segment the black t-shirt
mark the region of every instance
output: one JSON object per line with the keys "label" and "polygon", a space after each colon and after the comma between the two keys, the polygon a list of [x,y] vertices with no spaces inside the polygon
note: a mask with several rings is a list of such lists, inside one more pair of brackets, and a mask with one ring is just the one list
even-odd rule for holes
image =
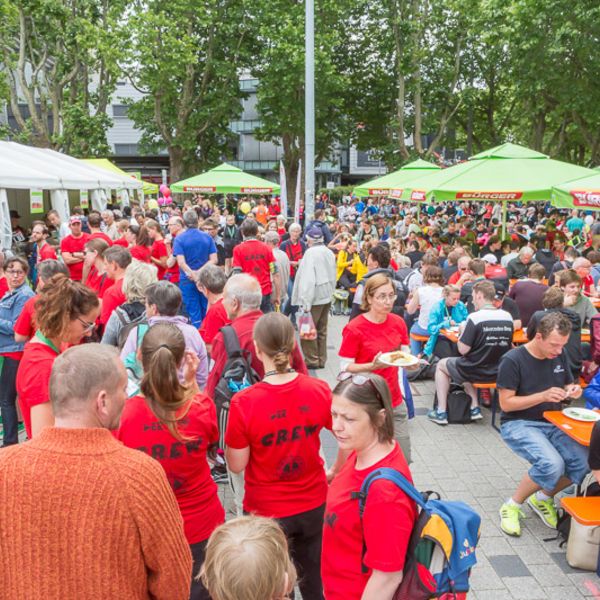
{"label": "black t-shirt", "polygon": [[416,251],[406,252],[405,255],[410,259],[411,263],[411,267],[414,267],[416,263],[420,261],[424,255],[425,254],[424,252],[415,250]]}
{"label": "black t-shirt", "polygon": [[527,327],[527,337],[530,342],[535,336],[540,320],[549,313],[554,312],[559,312],[564,315],[570,320],[572,327],[567,344],[564,346],[563,351],[567,358],[574,381],[578,380],[582,369],[583,355],[581,339],[581,320],[578,314],[571,310],[566,308],[555,308],[535,312],[532,316]]}
{"label": "black t-shirt", "polygon": [[468,382],[487,382],[495,380],[500,358],[512,347],[513,329],[513,320],[510,314],[503,310],[485,308],[474,313],[470,314],[466,322],[465,328],[459,340],[471,348],[468,354],[457,359],[455,365],[458,372]]}
{"label": "black t-shirt", "polygon": [[[503,356],[498,369],[497,388],[502,389],[514,390],[517,396],[527,396],[547,390],[552,387],[558,387],[563,388],[567,385],[573,383],[573,379],[565,352],[555,359],[538,359],[532,356],[525,346],[521,346],[508,352]],[[559,410],[561,405],[553,402],[543,402],[535,406],[518,411],[502,412],[501,417],[501,422],[519,419],[537,421],[544,421],[543,411]]]}
{"label": "black t-shirt", "polygon": [[595,470],[600,470],[600,420],[594,426],[592,433],[590,445],[589,450],[589,463],[590,469]]}

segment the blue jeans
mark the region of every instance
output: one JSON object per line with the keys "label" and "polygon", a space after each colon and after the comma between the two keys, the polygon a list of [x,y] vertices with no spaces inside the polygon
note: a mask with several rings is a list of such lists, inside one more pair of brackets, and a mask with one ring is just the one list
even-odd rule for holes
{"label": "blue jeans", "polygon": [[502,438],[515,453],[526,460],[532,465],[528,473],[532,481],[548,492],[554,489],[563,475],[574,483],[579,485],[589,471],[588,462],[588,450],[568,436],[554,425],[548,422],[521,420],[505,421],[501,427]]}
{"label": "blue jeans", "polygon": [[[423,343],[415,340],[411,336],[410,341],[410,350],[413,355],[417,355],[422,352],[423,347]],[[421,327],[418,322],[414,322],[410,330],[410,333],[414,333],[418,335],[429,336],[429,332]]]}
{"label": "blue jeans", "polygon": [[18,417],[16,403],[17,396],[16,385],[17,372],[19,365],[19,361],[8,357],[4,357],[0,379],[0,409],[3,427],[3,446],[13,445],[18,443]]}
{"label": "blue jeans", "polygon": [[187,280],[181,280],[179,284],[182,295],[183,303],[188,314],[191,322],[194,327],[199,328],[206,314],[207,308],[207,298],[199,291],[194,283]]}
{"label": "blue jeans", "polygon": [[290,277],[287,288],[287,293],[288,297],[285,306],[283,310],[284,315],[289,316],[292,323],[295,324],[296,322],[296,314],[298,310],[298,306],[295,306],[291,304],[292,293],[294,284],[294,280]]}

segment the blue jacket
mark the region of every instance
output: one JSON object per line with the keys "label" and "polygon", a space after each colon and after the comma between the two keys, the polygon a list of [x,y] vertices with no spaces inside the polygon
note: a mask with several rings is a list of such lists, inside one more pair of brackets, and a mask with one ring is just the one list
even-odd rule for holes
{"label": "blue jacket", "polygon": [[586,401],[585,407],[589,409],[600,409],[600,369],[597,374],[593,378],[583,392],[583,396]]}
{"label": "blue jacket", "polygon": [[450,319],[457,324],[467,320],[468,312],[466,305],[460,300],[450,311],[450,317],[448,317],[446,304],[444,298],[431,308],[429,317],[428,330],[430,337],[424,348],[424,352],[427,356],[431,356],[435,347],[439,334],[440,330],[450,327]]}
{"label": "blue jacket", "polygon": [[16,343],[14,336],[14,325],[21,312],[26,301],[36,293],[25,283],[18,288],[7,293],[0,301],[0,353],[18,352],[23,351],[24,343]]}

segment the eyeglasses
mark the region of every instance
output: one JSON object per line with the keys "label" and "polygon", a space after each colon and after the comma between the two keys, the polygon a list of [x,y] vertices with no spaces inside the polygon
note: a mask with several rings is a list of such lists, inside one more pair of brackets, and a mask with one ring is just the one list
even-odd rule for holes
{"label": "eyeglasses", "polygon": [[93,322],[88,322],[78,317],[77,316],[77,320],[84,326],[84,332],[86,333],[91,331],[95,328],[96,324]]}
{"label": "eyeglasses", "polygon": [[5,273],[12,276],[18,276],[25,275],[25,271],[21,270],[6,270]]}
{"label": "eyeglasses", "polygon": [[351,373],[347,371],[343,371],[337,375],[337,382],[342,382],[351,379],[351,383],[358,386],[370,385],[381,405],[385,408],[382,396],[374,383],[372,379],[364,375]]}
{"label": "eyeglasses", "polygon": [[396,300],[397,296],[396,294],[392,294],[388,295],[382,295],[374,296],[374,299],[380,302],[389,302],[393,303]]}

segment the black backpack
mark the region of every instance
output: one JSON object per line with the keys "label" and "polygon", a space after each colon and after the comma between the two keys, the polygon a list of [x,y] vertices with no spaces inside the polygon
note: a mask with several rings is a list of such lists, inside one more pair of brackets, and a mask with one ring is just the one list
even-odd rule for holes
{"label": "black backpack", "polygon": [[144,334],[148,327],[148,322],[145,311],[141,314],[132,318],[134,313],[127,312],[123,307],[116,307],[115,312],[121,325],[118,336],[118,349],[121,351],[127,340],[131,331],[138,328],[139,325],[145,325]]}
{"label": "black backpack", "polygon": [[[472,399],[461,384],[451,382],[449,392],[447,398],[447,416],[449,424],[464,424],[471,423],[471,416],[470,412]],[[437,402],[437,393],[434,397],[434,408],[437,408]]]}
{"label": "black backpack", "polygon": [[216,407],[219,431],[220,432],[219,445],[221,449],[225,448],[224,440],[230,407],[230,402],[234,394],[258,382],[260,378],[252,367],[250,353],[241,349],[238,337],[234,329],[230,324],[220,329],[223,339],[227,356],[227,360],[214,391],[214,400]]}

